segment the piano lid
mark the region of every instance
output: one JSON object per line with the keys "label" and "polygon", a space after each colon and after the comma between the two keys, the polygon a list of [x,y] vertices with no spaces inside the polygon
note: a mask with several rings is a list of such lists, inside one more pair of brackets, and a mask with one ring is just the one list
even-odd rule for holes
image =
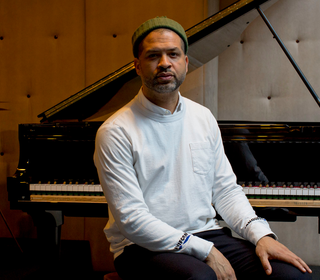
{"label": "piano lid", "polygon": [[[254,20],[260,14],[255,10],[259,5],[262,10],[267,8],[279,0],[239,0],[234,4],[206,19],[186,31],[190,47],[188,52],[189,62],[189,73],[205,64],[228,48],[241,34],[250,22]],[[126,65],[73,95],[40,114],[38,116],[41,122],[50,122],[60,120],[77,120],[81,121],[90,117],[113,98],[125,84],[131,82],[135,83],[137,75],[132,61]]]}

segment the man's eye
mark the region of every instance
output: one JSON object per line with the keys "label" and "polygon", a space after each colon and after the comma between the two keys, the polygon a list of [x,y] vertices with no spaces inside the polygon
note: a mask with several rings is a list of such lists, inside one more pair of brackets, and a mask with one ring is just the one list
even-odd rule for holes
{"label": "man's eye", "polygon": [[179,55],[176,53],[170,53],[170,56],[173,57],[177,57]]}
{"label": "man's eye", "polygon": [[149,53],[148,58],[156,58],[158,56],[155,54],[150,54]]}

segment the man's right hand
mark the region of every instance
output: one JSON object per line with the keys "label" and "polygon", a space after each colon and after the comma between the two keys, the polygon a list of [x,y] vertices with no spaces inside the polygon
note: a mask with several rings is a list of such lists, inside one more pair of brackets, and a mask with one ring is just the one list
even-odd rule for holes
{"label": "man's right hand", "polygon": [[213,269],[216,274],[218,280],[236,280],[235,272],[234,271],[228,260],[226,259],[222,253],[213,246],[209,254],[205,260],[206,263]]}

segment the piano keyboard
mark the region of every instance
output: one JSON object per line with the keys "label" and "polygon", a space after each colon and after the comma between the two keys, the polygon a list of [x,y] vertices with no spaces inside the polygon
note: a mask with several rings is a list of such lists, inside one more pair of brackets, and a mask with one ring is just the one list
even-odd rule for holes
{"label": "piano keyboard", "polygon": [[249,184],[238,182],[242,186],[244,192],[249,199],[276,199],[283,200],[281,199],[288,200],[320,200],[320,183],[292,183],[294,184],[288,183],[279,183],[267,185],[263,185],[258,183]]}
{"label": "piano keyboard", "polygon": [[53,184],[49,182],[44,184],[39,183],[37,184],[29,184],[30,196],[30,201],[53,202],[90,202],[97,203],[101,202],[106,203],[102,188],[100,184],[79,184],[65,183],[61,184],[53,183]]}
{"label": "piano keyboard", "polygon": [[[259,183],[247,183],[239,182],[253,207],[320,207],[320,187],[320,183],[306,183],[302,184],[298,183],[290,184],[279,183],[267,185],[263,185]],[[60,184],[48,182],[44,184],[29,184],[30,196],[30,200],[36,202],[64,202],[87,203],[106,203],[106,201],[101,185],[92,183],[90,184],[66,183]]]}
{"label": "piano keyboard", "polygon": [[81,193],[79,194],[88,193],[98,193],[103,195],[103,191],[101,185],[99,184],[54,184],[49,183],[45,184],[30,184],[29,190],[33,193],[40,192],[46,192],[67,193]]}

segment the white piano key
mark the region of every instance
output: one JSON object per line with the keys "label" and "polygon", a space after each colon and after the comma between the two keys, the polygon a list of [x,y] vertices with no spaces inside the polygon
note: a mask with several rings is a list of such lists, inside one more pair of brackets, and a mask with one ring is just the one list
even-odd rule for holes
{"label": "white piano key", "polygon": [[249,187],[243,187],[243,191],[247,196],[249,193]]}
{"label": "white piano key", "polygon": [[252,187],[248,187],[249,195],[254,195],[255,193],[254,188]]}
{"label": "white piano key", "polygon": [[101,185],[95,185],[94,188],[95,188],[95,192],[102,192],[102,190]]}
{"label": "white piano key", "polygon": [[271,187],[267,188],[266,187],[266,191],[267,195],[273,195],[273,188],[269,188]]}
{"label": "white piano key", "polygon": [[297,188],[293,188],[289,189],[291,190],[291,195],[293,196],[297,196]]}
{"label": "white piano key", "polygon": [[34,184],[34,186],[35,190],[40,191],[41,189],[41,184]]}
{"label": "white piano key", "polygon": [[314,188],[310,188],[309,191],[309,192],[308,196],[312,197],[315,196],[315,189]]}
{"label": "white piano key", "polygon": [[254,194],[256,195],[260,195],[261,193],[261,188],[259,187],[254,187]]}
{"label": "white piano key", "polygon": [[267,193],[267,188],[266,187],[262,187],[261,189],[260,187],[260,191],[261,195],[266,195]]}
{"label": "white piano key", "polygon": [[284,195],[286,196],[290,196],[291,194],[291,189],[289,188],[285,188],[284,191]]}

